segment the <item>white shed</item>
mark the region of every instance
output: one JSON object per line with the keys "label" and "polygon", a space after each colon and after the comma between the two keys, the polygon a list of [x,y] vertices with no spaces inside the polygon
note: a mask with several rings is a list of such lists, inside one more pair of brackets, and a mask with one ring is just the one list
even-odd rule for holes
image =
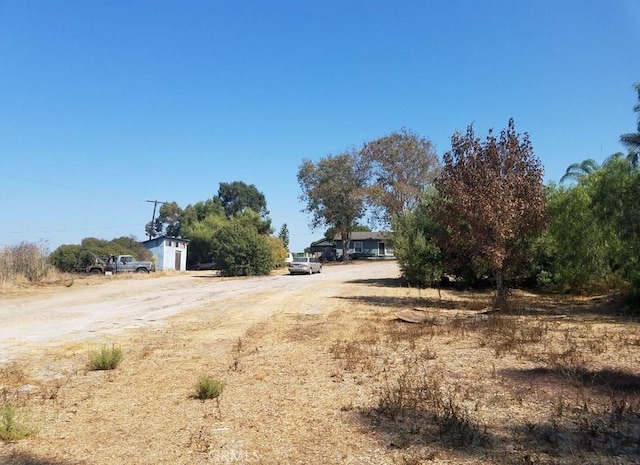
{"label": "white shed", "polygon": [[156,261],[156,268],[158,271],[167,270],[186,271],[186,265],[188,240],[173,237],[161,236],[142,242],[145,247],[153,253]]}

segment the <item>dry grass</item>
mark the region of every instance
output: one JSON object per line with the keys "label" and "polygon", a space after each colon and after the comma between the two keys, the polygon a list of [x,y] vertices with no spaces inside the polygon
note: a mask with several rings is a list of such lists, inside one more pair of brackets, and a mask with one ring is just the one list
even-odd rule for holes
{"label": "dry grass", "polygon": [[[213,463],[386,464],[458,463],[471,464],[629,464],[640,463],[640,376],[638,358],[640,327],[637,321],[618,316],[611,301],[516,294],[515,310],[507,315],[478,314],[486,305],[487,295],[443,292],[443,301],[428,292],[400,288],[391,284],[353,283],[346,298],[327,301],[327,312],[307,314],[287,309],[239,333],[206,309],[185,317],[174,317],[166,327],[133,331],[112,341],[127,350],[127,362],[111,373],[86,370],[86,352],[76,344],[0,368],[0,387],[5,399],[39,412],[41,428],[37,435],[15,442],[0,444],[0,462],[12,465],[34,463],[52,465],[122,463],[153,464],[209,464]],[[226,382],[223,403],[207,403],[194,400],[194,373],[210,373]],[[429,324],[413,325],[395,320],[396,310],[419,307],[430,316]]]}
{"label": "dry grass", "polygon": [[167,271],[163,271],[146,274],[147,273],[120,273],[116,275],[109,275],[73,273],[66,273],[60,272],[52,268],[48,268],[46,274],[41,277],[37,283],[30,282],[25,276],[19,275],[14,276],[10,279],[4,280],[0,279],[0,295],[15,296],[46,292],[54,292],[63,288],[91,286],[99,285],[117,280],[135,280],[159,278],[166,276],[178,275],[179,272]]}

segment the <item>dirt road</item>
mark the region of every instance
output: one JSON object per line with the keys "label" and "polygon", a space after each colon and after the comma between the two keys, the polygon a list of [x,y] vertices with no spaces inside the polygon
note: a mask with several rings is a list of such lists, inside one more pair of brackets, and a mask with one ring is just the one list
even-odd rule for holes
{"label": "dirt road", "polygon": [[30,350],[77,340],[98,339],[128,329],[163,324],[164,319],[191,309],[209,310],[225,320],[232,332],[234,322],[244,330],[248,325],[266,318],[278,310],[287,309],[302,313],[321,313],[325,307],[328,298],[347,292],[348,281],[398,277],[397,262],[368,262],[346,265],[325,266],[321,274],[296,276],[280,273],[265,277],[241,278],[220,278],[212,272],[191,272],[176,276],[140,279],[136,276],[123,277],[109,281],[109,277],[99,277],[98,281],[90,279],[78,279],[70,287],[24,296],[0,298],[0,362],[7,361]]}

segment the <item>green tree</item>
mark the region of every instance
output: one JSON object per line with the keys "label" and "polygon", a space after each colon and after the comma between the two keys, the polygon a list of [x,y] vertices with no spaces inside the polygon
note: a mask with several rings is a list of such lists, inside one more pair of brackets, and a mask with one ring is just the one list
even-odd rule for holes
{"label": "green tree", "polygon": [[311,224],[313,228],[324,226],[334,228],[344,241],[343,253],[346,262],[348,257],[351,235],[355,222],[364,215],[364,189],[366,185],[366,173],[358,162],[358,154],[352,151],[333,156],[329,155],[315,163],[310,160],[303,160],[296,177],[303,192],[299,198],[307,204],[303,211],[312,215]]}
{"label": "green tree", "polygon": [[161,205],[158,216],[156,219],[156,223],[155,230],[161,235],[165,235],[171,237],[181,237],[181,225],[184,213],[183,209],[174,201],[170,202],[166,202]]}
{"label": "green tree", "polygon": [[577,184],[568,189],[562,189],[550,186],[547,197],[550,222],[546,237],[553,250],[550,261],[553,280],[562,287],[569,290],[593,289],[594,287],[610,289],[631,285],[635,290],[640,288],[640,212],[637,207],[637,200],[640,194],[640,172],[634,168],[630,159],[621,152],[608,157],[597,169],[582,172]]}
{"label": "green tree", "polygon": [[594,215],[592,208],[592,190],[586,183],[587,177],[583,182],[568,189],[550,185],[547,189],[547,198],[549,225],[545,235],[548,239],[551,250],[551,263],[547,269],[554,283],[566,290],[578,291],[597,286],[606,286],[611,279],[609,235]]}
{"label": "green tree", "polygon": [[286,250],[289,250],[289,231],[286,223],[284,223],[281,228],[278,235],[279,238],[282,242],[283,243]]}
{"label": "green tree", "polygon": [[204,201],[200,201],[192,205],[190,204],[184,209],[182,217],[181,227],[188,227],[197,222],[202,222],[209,218],[226,218],[226,213],[218,196]]}
{"label": "green tree", "polygon": [[224,274],[231,276],[240,276],[267,275],[275,266],[273,260],[274,254],[268,236],[259,234],[254,227],[240,221],[230,220],[215,231],[212,240],[213,258]]}
{"label": "green tree", "polygon": [[196,264],[210,261],[213,255],[214,249],[213,236],[218,229],[229,221],[223,216],[218,216],[213,214],[204,218],[200,221],[191,222],[183,227],[184,236],[189,239],[187,262],[188,268],[193,268]]}
{"label": "green tree", "polygon": [[432,285],[441,279],[443,272],[443,267],[441,250],[436,243],[435,238],[440,228],[432,216],[430,204],[433,195],[428,195],[416,206],[412,209],[407,209],[395,217],[393,221],[393,232],[392,237],[394,250],[402,275],[410,284],[423,287]]}
{"label": "green tree", "polygon": [[187,263],[187,268],[192,268],[198,263],[203,263],[211,260],[213,253],[213,237],[215,232],[228,221],[225,212],[219,199],[215,196],[214,198],[188,205],[184,210],[181,232],[182,236],[189,240]]}
{"label": "green tree", "polygon": [[260,234],[271,234],[273,231],[265,197],[254,185],[248,185],[241,181],[236,181],[231,183],[220,183],[218,194],[219,198],[227,216],[229,218],[242,213],[249,209],[259,214],[262,219],[262,223],[259,230]]}
{"label": "green tree", "polygon": [[591,208],[601,229],[607,233],[607,238],[609,243],[610,257],[614,269],[637,290],[640,289],[640,209],[638,209],[638,200],[640,196],[640,171],[634,168],[627,158],[621,153],[617,153],[607,159],[600,170],[590,180],[590,186],[592,190],[592,203]]}
{"label": "green tree", "polygon": [[378,223],[389,225],[394,217],[417,205],[426,189],[431,186],[441,166],[439,158],[431,141],[405,128],[364,144],[360,152],[361,162],[367,167],[369,182],[367,189],[368,201],[373,220]]}
{"label": "green tree", "polygon": [[637,168],[638,162],[638,158],[640,151],[640,83],[635,83],[634,87],[638,95],[638,103],[634,107],[634,112],[638,113],[637,122],[637,132],[633,133],[624,134],[620,136],[620,142],[629,150],[628,158],[634,169]]}
{"label": "green tree", "polygon": [[506,308],[505,278],[510,278],[513,272],[527,260],[531,242],[544,231],[546,219],[546,205],[542,180],[543,170],[539,159],[535,156],[527,134],[522,135],[516,134],[514,120],[510,119],[507,127],[497,138],[490,132],[485,141],[481,142],[475,135],[472,126],[468,127],[466,134],[455,133],[452,138],[452,150],[444,155],[444,168],[435,184],[439,194],[434,201],[434,220],[446,229],[446,234],[441,234],[438,239],[440,248],[450,256],[458,255],[470,258],[475,269],[484,268],[494,277],[496,285],[496,308]]}

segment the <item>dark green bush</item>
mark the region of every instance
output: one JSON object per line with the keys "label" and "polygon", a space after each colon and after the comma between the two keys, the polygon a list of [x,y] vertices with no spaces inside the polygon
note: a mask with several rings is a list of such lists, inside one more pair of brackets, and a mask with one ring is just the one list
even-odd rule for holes
{"label": "dark green bush", "polygon": [[274,267],[272,250],[268,236],[262,235],[251,225],[241,224],[237,222],[231,221],[218,229],[214,234],[212,243],[214,247],[213,258],[224,274],[230,276],[241,276],[264,275],[269,274]]}
{"label": "dark green bush", "polygon": [[153,261],[153,254],[133,237],[122,237],[111,240],[98,239],[89,237],[82,240],[80,245],[70,244],[62,245],[52,252],[49,257],[49,263],[54,266],[57,270],[64,272],[76,272],[83,271],[89,265],[93,263],[96,255],[106,260],[111,254],[118,255],[131,255],[142,261],[146,260]]}

